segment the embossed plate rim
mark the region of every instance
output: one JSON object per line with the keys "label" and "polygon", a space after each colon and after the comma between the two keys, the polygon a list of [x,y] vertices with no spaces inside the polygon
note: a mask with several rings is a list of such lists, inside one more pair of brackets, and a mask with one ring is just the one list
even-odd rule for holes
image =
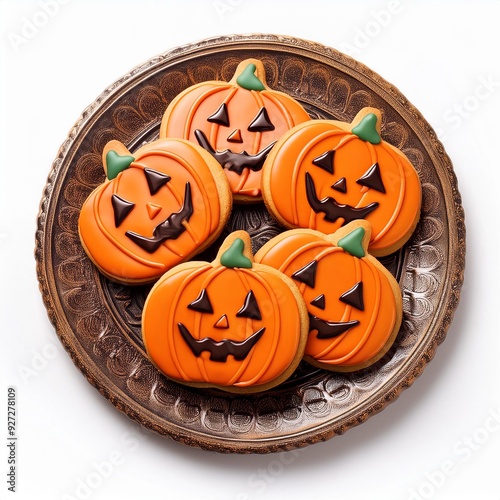
{"label": "embossed plate rim", "polygon": [[[51,169],[41,202],[37,224],[36,245],[37,275],[42,296],[49,316],[63,345],[76,365],[92,385],[118,409],[145,427],[186,444],[220,452],[261,453],[291,449],[331,438],[364,421],[372,415],[382,410],[417,378],[434,355],[438,345],[444,340],[459,300],[465,261],[465,232],[464,215],[456,179],[451,162],[433,130],[420,113],[396,88],[364,65],[333,49],[314,42],[278,35],[255,34],[214,37],[173,49],[138,66],[112,84],[89,106],[85,109],[61,147]],[[410,127],[423,130],[425,134],[419,138],[426,142],[426,149],[433,161],[439,163],[438,176],[451,185],[446,205],[446,214],[450,222],[447,229],[451,231],[448,250],[453,260],[449,268],[450,283],[439,303],[439,324],[434,325],[434,332],[425,344],[422,340],[412,363],[408,363],[399,368],[397,380],[387,380],[377,391],[366,398],[354,410],[347,408],[334,421],[325,421],[295,433],[292,431],[284,436],[270,434],[260,437],[220,437],[186,427],[181,423],[159,421],[156,415],[115,385],[108,387],[106,374],[102,373],[76,339],[72,326],[62,310],[51,275],[51,246],[52,226],[47,224],[47,217],[60,192],[59,175],[64,173],[64,165],[71,160],[70,155],[84,139],[86,130],[98,113],[103,111],[116,93],[121,92],[161,70],[167,65],[174,65],[178,61],[196,60],[199,56],[232,49],[258,49],[312,57],[336,68],[341,66],[343,71],[373,90],[383,92],[385,101],[392,107],[396,104],[400,115],[407,117],[406,122]]]}

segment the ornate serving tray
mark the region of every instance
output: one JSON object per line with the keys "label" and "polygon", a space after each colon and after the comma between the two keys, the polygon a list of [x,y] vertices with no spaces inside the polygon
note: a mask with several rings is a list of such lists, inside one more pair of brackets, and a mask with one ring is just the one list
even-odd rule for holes
{"label": "ornate serving tray", "polygon": [[[445,337],[458,301],[463,278],[465,254],[464,214],[452,164],[436,135],[417,109],[393,86],[367,67],[330,48],[298,39],[272,35],[253,35],[213,38],[169,51],[146,62],[112,84],[85,110],[62,145],[53,164],[42,199],[36,235],[37,274],[44,303],[61,342],[87,380],[118,409],[148,429],[190,445],[220,452],[269,452],[290,449],[325,440],[342,433],[385,408],[420,375]],[[216,390],[198,390],[178,385],[160,374],[146,357],[140,331],[141,310],[149,287],[129,287],[115,284],[100,276],[80,245],[77,229],[78,214],[86,197],[104,179],[100,155],[108,139],[120,139],[131,151],[157,137],[162,114],[170,101],[185,88],[203,80],[230,79],[239,61],[250,56],[264,61],[269,87],[288,93],[300,101],[313,118],[331,118],[350,121],[363,106],[379,107],[383,112],[382,137],[404,151],[418,171],[423,187],[422,217],[414,234],[403,250],[382,260],[399,282],[403,295],[404,321],[392,350],[372,367],[349,374],[329,373],[302,363],[289,381],[272,390],[252,395],[232,395]],[[235,207],[223,236],[235,229],[245,229],[250,233],[255,252],[269,238],[283,230],[269,215],[262,204]],[[201,257],[211,260],[217,249],[217,242]]]}

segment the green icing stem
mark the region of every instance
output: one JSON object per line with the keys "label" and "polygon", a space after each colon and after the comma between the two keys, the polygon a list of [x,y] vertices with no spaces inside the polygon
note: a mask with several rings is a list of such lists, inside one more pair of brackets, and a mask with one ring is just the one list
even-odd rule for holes
{"label": "green icing stem", "polygon": [[373,144],[378,144],[381,142],[381,138],[379,134],[376,129],[377,121],[377,117],[374,113],[370,113],[365,116],[357,126],[353,128],[351,132],[356,135],[361,139],[365,141],[369,142]]}
{"label": "green icing stem", "polygon": [[135,157],[128,155],[119,155],[115,150],[109,150],[106,155],[106,168],[107,178],[110,180],[114,179],[121,172],[126,169],[130,167],[131,163],[135,161]]}
{"label": "green icing stem", "polygon": [[365,233],[365,229],[362,227],[358,227],[344,237],[338,241],[337,246],[341,247],[348,253],[356,257],[361,258],[365,256],[365,252],[362,243]]}
{"label": "green icing stem", "polygon": [[236,80],[236,83],[243,88],[249,90],[261,91],[265,90],[265,86],[263,84],[255,74],[256,65],[250,62],[245,68]]}
{"label": "green icing stem", "polygon": [[222,255],[220,261],[221,265],[230,268],[252,268],[252,261],[243,254],[244,246],[244,241],[240,238],[236,238],[231,245]]}

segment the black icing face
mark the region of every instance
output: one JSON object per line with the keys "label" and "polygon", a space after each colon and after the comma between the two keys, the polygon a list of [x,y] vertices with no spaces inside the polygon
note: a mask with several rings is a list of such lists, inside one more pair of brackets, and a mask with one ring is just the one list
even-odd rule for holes
{"label": "black icing face", "polygon": [[[193,213],[193,208],[191,188],[190,183],[186,181],[183,202],[183,204],[177,212],[171,214],[156,225],[151,236],[142,235],[132,231],[126,231],[125,235],[136,244],[148,253],[153,253],[160,247],[162,243],[169,239],[176,239],[185,231],[185,227],[182,223],[189,220]],[[132,212],[137,204],[124,198],[115,193],[111,196],[111,200],[114,216],[115,227],[117,228],[126,222],[127,218]],[[151,202],[155,200],[155,196],[161,192],[161,188],[167,184],[171,179],[171,177],[163,173],[147,168],[143,170],[151,198]],[[158,211],[161,209],[161,205],[155,205],[152,202],[151,206],[155,206]]]}
{"label": "black icing face", "polygon": [[[113,194],[111,199],[114,215],[115,225],[116,229],[120,226],[135,206],[135,203],[126,200],[115,194]],[[151,196],[155,195],[159,190],[163,186],[169,181],[171,180],[171,177],[162,173],[151,169],[145,168],[144,173],[149,189]]]}
{"label": "black icing face", "polygon": [[[310,206],[316,213],[324,213],[324,220],[334,222],[340,218],[344,219],[343,225],[355,220],[364,219],[375,210],[379,207],[379,202],[373,202],[365,206],[359,206],[360,197],[359,192],[359,186],[374,190],[385,194],[385,190],[378,162],[371,165],[362,176],[356,179],[357,188],[351,197],[349,191],[349,182],[347,178],[341,174],[336,174],[334,164],[335,154],[335,150],[330,150],[317,157],[312,161],[311,172],[307,171],[305,174],[305,183],[307,199]],[[329,196],[319,199],[317,192],[317,187],[314,178],[314,171],[313,166],[329,173],[332,177],[331,189],[342,194],[344,199],[353,199],[352,204],[342,203],[338,202],[334,196]]]}
{"label": "black icing face", "polygon": [[[262,107],[248,125],[247,130],[251,132],[261,132],[274,130],[275,128],[270,119],[267,111],[265,107]],[[230,127],[230,122],[228,110],[226,103],[223,103],[214,113],[207,118],[207,122],[216,123],[225,127]],[[226,139],[230,142],[242,142],[240,137],[241,131],[238,129],[234,129]]]}
{"label": "black icing face", "polygon": [[[317,331],[317,338],[322,339],[329,339],[338,336],[359,324],[359,320],[343,321],[332,321],[320,318],[319,315],[323,315],[325,311],[330,311],[334,308],[329,307],[329,301],[339,301],[360,311],[364,311],[363,289],[363,285],[362,281],[357,282],[352,287],[345,291],[339,296],[332,296],[331,290],[324,290],[325,293],[321,293],[315,294],[316,286],[316,279],[318,268],[318,261],[313,260],[292,274],[291,278],[300,283],[306,284],[307,288],[303,295],[306,300],[309,313],[310,325],[310,332]],[[335,280],[334,275],[330,279]],[[312,295],[314,298],[309,300]]]}
{"label": "black icing face", "polygon": [[[235,172],[240,175],[245,168],[254,171],[261,171],[264,162],[275,143],[271,143],[255,154],[250,154],[245,151],[237,152],[230,149],[219,151],[214,148],[203,131],[196,129],[195,136],[200,146],[210,153],[220,164],[222,167]],[[234,145],[244,143],[242,130],[231,126],[227,105],[224,102],[214,113],[207,118],[207,122],[219,124],[223,130],[219,130],[218,134],[226,134],[226,140]],[[266,108],[262,107],[248,125],[246,131],[251,133],[271,131],[275,128],[270,119]]]}
{"label": "black icing face", "polygon": [[[235,341],[227,338],[217,341],[208,336],[199,339],[195,338],[183,323],[178,323],[178,326],[180,334],[195,356],[199,357],[204,350],[210,352],[210,361],[225,362],[229,354],[239,361],[245,359],[248,354],[265,332],[265,326],[259,329],[242,341]],[[244,301],[240,309],[236,312],[235,316],[239,318],[246,318],[254,320],[262,320],[262,316],[254,293],[250,290],[245,297]],[[188,304],[187,308],[200,313],[207,314],[213,314],[214,312],[208,293],[207,289],[203,289],[197,298]],[[217,329],[230,329],[230,324],[227,315],[223,314],[214,322],[213,327]]]}

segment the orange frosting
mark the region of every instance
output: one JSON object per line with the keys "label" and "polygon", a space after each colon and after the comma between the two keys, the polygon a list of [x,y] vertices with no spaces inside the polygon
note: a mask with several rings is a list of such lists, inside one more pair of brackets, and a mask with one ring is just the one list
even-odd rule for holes
{"label": "orange frosting", "polygon": [[[314,210],[308,200],[306,177],[310,175],[312,190],[318,201],[332,199],[340,206],[346,205],[355,209],[367,209],[368,215],[351,216],[367,220],[372,224],[372,239],[370,243],[370,253],[379,256],[386,255],[400,248],[410,236],[419,218],[421,201],[421,188],[417,172],[403,153],[383,140],[376,144],[356,136],[352,131],[369,112],[377,117],[376,127],[380,133],[380,111],[365,107],[350,124],[325,120],[312,120],[296,127],[286,134],[275,146],[266,160],[263,171],[264,199],[269,209],[282,224],[289,228],[312,228],[328,234],[343,226],[349,220],[347,216],[342,216],[342,208],[328,221],[324,212]],[[378,177],[376,183],[365,182],[361,179],[376,165]],[[318,159],[327,152],[331,152],[330,163],[325,158],[323,167],[317,165]],[[333,205],[330,200],[324,205]]]}
{"label": "orange frosting", "polygon": [[[198,386],[216,386],[232,392],[261,390],[271,387],[291,374],[301,359],[307,334],[307,316],[302,298],[296,287],[290,279],[268,266],[253,263],[248,232],[238,231],[229,236],[222,245],[215,262],[186,262],[170,270],[156,283],[148,296],[143,312],[142,324],[143,336],[149,357],[164,374],[180,382]],[[241,240],[247,264],[242,263],[243,267],[226,267],[220,259],[236,240]],[[233,344],[243,343],[256,334],[258,338],[255,343],[239,352]],[[201,341],[200,352],[195,354],[190,344]],[[188,343],[182,334],[192,337]]]}
{"label": "orange frosting", "polygon": [[[167,270],[197,253],[220,233],[230,213],[230,193],[224,176],[215,160],[200,147],[180,139],[163,139],[143,146],[133,154],[134,161],[114,178],[106,181],[94,190],[82,206],[79,222],[79,230],[82,243],[89,256],[104,274],[114,280],[132,284],[154,281]],[[167,219],[186,205],[186,187],[188,183],[193,210],[191,215],[172,222],[179,227],[178,233],[162,242],[155,251],[147,251],[128,235],[133,233],[152,239],[157,226],[162,223],[171,225]],[[103,156],[105,171],[108,167],[105,155],[111,150],[121,156],[130,155],[125,146],[117,141],[112,141],[106,146]],[[117,225],[117,210],[113,205],[113,196],[132,206]],[[146,170],[154,176],[169,176],[169,180],[161,184],[153,194],[147,180]]]}
{"label": "orange frosting", "polygon": [[[266,84],[264,66],[259,60],[247,59],[240,63],[233,78],[229,82],[215,81],[206,81],[190,87],[178,95],[167,108],[161,124],[160,137],[177,137],[187,139],[196,143],[195,129],[203,132],[214,150],[221,152],[227,150],[237,153],[246,152],[250,155],[256,155],[279,138],[292,127],[309,119],[307,113],[297,101],[287,94],[270,89]],[[239,174],[228,164],[223,166],[236,200],[259,200],[261,196],[261,170],[246,168]],[[261,83],[263,90],[251,90],[236,83],[239,77],[250,65],[255,65],[255,78]],[[263,108],[265,109],[272,129],[263,130],[259,127],[249,130],[251,124]],[[224,103],[227,111],[224,119],[210,119]]]}
{"label": "orange frosting", "polygon": [[[401,296],[397,282],[377,260],[368,254],[360,258],[354,256],[336,244],[341,238],[352,231],[353,227],[363,227],[366,232],[363,242],[365,251],[370,237],[370,228],[367,222],[355,221],[330,236],[311,230],[289,230],[272,239],[259,250],[255,257],[257,262],[273,266],[293,278],[304,298],[310,315],[330,323],[341,323],[356,322],[344,332],[331,338],[318,338],[319,331],[312,320],[304,358],[315,365],[338,371],[349,371],[367,366],[381,357],[391,345],[401,323]],[[315,278],[304,279],[299,271],[312,262],[316,262]]]}

